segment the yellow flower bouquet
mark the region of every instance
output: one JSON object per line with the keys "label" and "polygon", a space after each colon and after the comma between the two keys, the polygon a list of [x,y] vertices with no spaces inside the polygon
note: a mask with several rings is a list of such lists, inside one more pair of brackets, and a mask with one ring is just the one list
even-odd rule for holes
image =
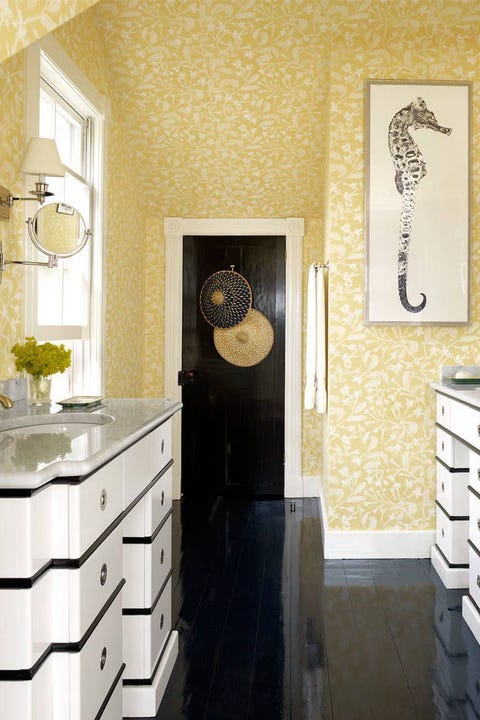
{"label": "yellow flower bouquet", "polygon": [[65,371],[71,365],[71,350],[66,348],[63,344],[58,345],[48,342],[38,344],[35,336],[26,337],[24,344],[17,343],[10,349],[16,358],[15,365],[18,372],[24,370],[35,378],[48,377],[56,373]]}

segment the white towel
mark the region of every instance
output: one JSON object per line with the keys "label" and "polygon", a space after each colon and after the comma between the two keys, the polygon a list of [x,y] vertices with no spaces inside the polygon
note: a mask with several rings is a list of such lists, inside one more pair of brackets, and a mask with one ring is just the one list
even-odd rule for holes
{"label": "white towel", "polygon": [[323,268],[319,266],[316,271],[313,263],[309,270],[307,294],[307,326],[306,349],[306,383],[304,397],[304,409],[314,409],[319,413],[324,413],[326,409],[327,396],[326,391],[326,343],[325,328],[326,324],[325,311],[325,294]]}

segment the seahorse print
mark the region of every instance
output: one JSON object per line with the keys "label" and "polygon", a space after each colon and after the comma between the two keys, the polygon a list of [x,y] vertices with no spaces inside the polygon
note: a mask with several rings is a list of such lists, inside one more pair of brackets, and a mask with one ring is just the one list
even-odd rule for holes
{"label": "seahorse print", "polygon": [[388,144],[395,171],[395,182],[397,190],[402,195],[398,256],[398,286],[399,298],[402,305],[408,312],[417,313],[425,308],[427,300],[425,293],[420,293],[422,299],[420,303],[412,306],[407,297],[407,276],[410,241],[412,236],[413,220],[417,187],[423,177],[427,174],[426,163],[419,148],[409,131],[412,127],[415,131],[424,127],[447,135],[451,135],[452,129],[440,126],[422,98],[418,97],[416,100],[396,113],[390,123],[388,133]]}

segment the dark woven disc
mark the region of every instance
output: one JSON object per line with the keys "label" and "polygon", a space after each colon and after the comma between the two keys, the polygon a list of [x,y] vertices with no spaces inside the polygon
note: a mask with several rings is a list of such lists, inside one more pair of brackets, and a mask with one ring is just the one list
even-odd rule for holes
{"label": "dark woven disc", "polygon": [[250,285],[242,275],[232,270],[219,271],[209,276],[202,287],[200,294],[200,307],[205,320],[214,327],[221,328],[231,328],[240,323],[246,316],[251,306],[252,296]]}

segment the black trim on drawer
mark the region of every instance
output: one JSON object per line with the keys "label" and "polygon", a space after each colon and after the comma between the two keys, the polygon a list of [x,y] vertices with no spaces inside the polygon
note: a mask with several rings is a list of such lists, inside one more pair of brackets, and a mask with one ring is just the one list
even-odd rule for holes
{"label": "black trim on drawer", "polygon": [[65,558],[56,558],[49,561],[30,578],[0,578],[0,589],[30,589],[44,573],[53,568],[68,569],[79,569],[98,548],[113,531],[117,528],[132,509],[139,502],[170,468],[173,464],[172,458],[132,502],[128,505],[83,554],[80,558],[73,559]]}
{"label": "black trim on drawer", "polygon": [[[468,597],[474,606],[477,612],[480,614],[480,607],[471,595],[472,594],[468,593]],[[126,682],[124,681],[123,681],[124,683]]]}
{"label": "black trim on drawer", "polygon": [[467,542],[467,543],[477,555],[478,556],[480,557],[480,550],[468,537]]}
{"label": "black trim on drawer", "polygon": [[450,516],[437,499],[436,501],[435,499],[435,503],[444,514],[450,521],[467,521],[469,520],[469,516]]}
{"label": "black trim on drawer", "polygon": [[436,455],[436,461],[444,467],[448,472],[453,473],[464,473],[469,472],[469,468],[461,468],[451,467],[447,464],[440,458]]}
{"label": "black trim on drawer", "polygon": [[123,544],[151,544],[153,543],[170,516],[172,515],[173,509],[172,507],[161,521],[151,536],[133,537],[128,537],[130,536],[123,537]]}
{"label": "black trim on drawer", "polygon": [[162,594],[172,575],[173,571],[174,570],[170,570],[150,608],[126,608],[122,609],[122,615],[151,615],[154,611],[159,601]]}
{"label": "black trim on drawer", "polygon": [[162,659],[166,651],[171,634],[171,629],[168,634],[159,656],[157,660],[153,669],[152,675],[148,678],[138,679],[123,679],[123,686],[133,686],[152,685],[154,679],[157,672]]}
{"label": "black trim on drawer", "polygon": [[126,581],[122,579],[113,592],[82,637],[79,642],[69,643],[58,643],[54,642],[49,645],[44,652],[32,667],[28,669],[12,670],[0,670],[0,680],[19,681],[32,680],[37,671],[49,655],[53,652],[79,652],[83,647],[90,637],[106,613],[119,595]]}
{"label": "black trim on drawer", "polygon": [[467,489],[474,494],[479,500],[480,498],[480,494],[476,489],[469,485],[468,484]]}
{"label": "black trim on drawer", "polygon": [[126,666],[124,662],[120,668],[120,669],[115,678],[113,683],[106,696],[99,710],[94,719],[95,720],[100,720],[100,719],[110,700],[118,684]]}
{"label": "black trim on drawer", "polygon": [[435,546],[437,550],[440,554],[449,568],[454,569],[466,569],[470,568],[468,563],[464,564],[454,564],[450,562],[441,549],[438,545],[439,544],[435,543]]}

